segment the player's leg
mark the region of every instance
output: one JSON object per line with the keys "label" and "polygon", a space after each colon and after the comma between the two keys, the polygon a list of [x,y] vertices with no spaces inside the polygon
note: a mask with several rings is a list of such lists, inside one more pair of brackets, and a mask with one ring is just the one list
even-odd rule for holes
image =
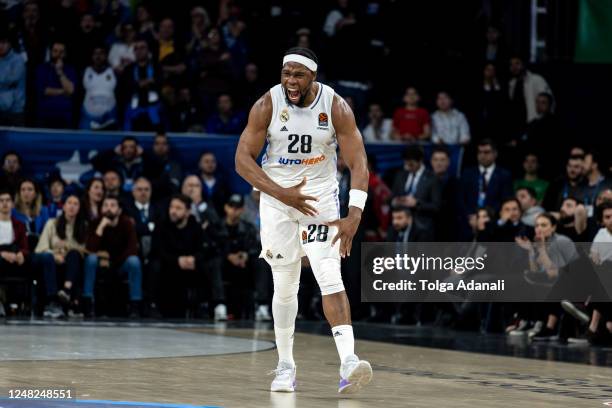
{"label": "player's leg", "polygon": [[354,336],[351,322],[350,307],[342,279],[340,266],[339,243],[332,247],[331,242],[337,228],[327,226],[323,223],[337,218],[337,208],[334,195],[320,200],[316,205],[320,215],[315,218],[311,217],[300,219],[301,244],[310,262],[313,272],[321,291],[324,314],[331,327],[341,363],[340,373],[341,377],[339,392],[346,393],[356,392],[363,386],[370,382],[372,377],[371,365],[366,361],[359,360],[354,351]]}
{"label": "player's leg", "polygon": [[298,296],[301,266],[300,260],[287,265],[273,265],[272,268],[274,291],[272,302],[272,311],[276,343],[278,355],[278,363],[276,371],[275,369],[276,376],[271,385],[271,391],[276,391],[293,392],[295,389],[295,382],[296,370],[293,355],[293,347],[295,327],[295,321],[298,309]]}
{"label": "player's leg", "polygon": [[298,224],[296,220],[289,216],[290,211],[271,206],[263,198],[260,205],[262,251],[260,256],[267,261],[272,270],[274,290],[272,304],[272,310],[276,342],[279,359],[277,367],[274,371],[276,375],[271,385],[271,391],[293,392],[295,388],[295,379],[296,371],[293,356],[293,341],[298,305],[297,295],[299,287],[302,251],[298,239]]}

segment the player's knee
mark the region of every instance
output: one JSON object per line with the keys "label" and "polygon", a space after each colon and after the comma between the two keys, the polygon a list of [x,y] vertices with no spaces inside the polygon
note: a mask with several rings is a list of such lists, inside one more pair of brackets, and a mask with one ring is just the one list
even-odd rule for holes
{"label": "player's knee", "polygon": [[315,275],[322,294],[323,296],[341,292],[345,290],[342,279],[339,259],[331,258],[325,258],[320,261],[318,268],[318,272]]}
{"label": "player's knee", "polygon": [[272,266],[274,289],[274,294],[273,301],[284,304],[292,302],[297,299],[297,296],[299,288],[300,272],[301,267],[300,262],[279,266]]}

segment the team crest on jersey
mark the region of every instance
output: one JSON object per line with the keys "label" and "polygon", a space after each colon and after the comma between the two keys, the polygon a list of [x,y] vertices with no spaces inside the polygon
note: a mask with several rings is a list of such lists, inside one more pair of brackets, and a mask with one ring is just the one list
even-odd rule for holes
{"label": "team crest on jersey", "polygon": [[307,243],[307,233],[306,231],[302,231],[302,243],[305,244]]}
{"label": "team crest on jersey", "polygon": [[328,125],[328,116],[326,113],[322,112],[321,112],[318,117],[319,122],[319,126],[323,127],[327,127]]}
{"label": "team crest on jersey", "polygon": [[282,110],[280,114],[280,120],[283,122],[287,122],[289,119],[289,112],[287,108],[286,108]]}

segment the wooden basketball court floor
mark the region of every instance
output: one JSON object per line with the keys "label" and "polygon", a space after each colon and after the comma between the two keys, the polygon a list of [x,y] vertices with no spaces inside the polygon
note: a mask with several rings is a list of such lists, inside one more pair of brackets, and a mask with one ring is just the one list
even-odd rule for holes
{"label": "wooden basketball court floor", "polygon": [[[273,342],[273,332],[269,324],[241,328],[231,325],[194,324],[186,325],[122,323],[124,324],[97,323],[84,324],[0,324],[0,408],[43,407],[47,408],[148,407],[323,407],[359,408],[366,407],[599,407],[612,406],[612,361],[600,365],[573,363],[395,344],[379,341],[357,340],[357,353],[370,361],[374,369],[374,381],[359,394],[344,397],[337,394],[338,356],[331,336],[299,332],[295,339],[295,354],[298,371],[298,391],[294,394],[269,393],[268,388],[272,377],[266,374],[276,366],[277,357]],[[70,388],[77,397],[76,401],[34,401],[7,399],[9,389]],[[379,334],[385,332],[372,325],[355,326],[356,335],[369,329]]]}

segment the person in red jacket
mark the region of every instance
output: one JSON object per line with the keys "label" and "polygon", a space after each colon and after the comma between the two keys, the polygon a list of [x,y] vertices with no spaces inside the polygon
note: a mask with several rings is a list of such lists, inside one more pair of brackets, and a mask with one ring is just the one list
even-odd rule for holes
{"label": "person in red jacket", "polygon": [[[11,277],[20,276],[27,277],[27,269],[25,266],[25,261],[28,254],[28,245],[25,226],[19,221],[10,215],[13,207],[13,199],[9,191],[5,189],[0,191],[0,280],[6,277]],[[5,316],[4,307],[0,301],[0,316]]]}
{"label": "person in red jacket", "polygon": [[123,213],[119,199],[115,196],[106,196],[102,202],[101,216],[91,224],[86,243],[86,249],[89,253],[85,261],[83,291],[83,306],[85,315],[91,318],[95,281],[98,267],[106,267],[121,274],[127,274],[129,283],[130,297],[130,304],[129,313],[130,317],[140,317],[140,303],[142,299],[142,268],[138,253],[138,240],[133,220]]}

